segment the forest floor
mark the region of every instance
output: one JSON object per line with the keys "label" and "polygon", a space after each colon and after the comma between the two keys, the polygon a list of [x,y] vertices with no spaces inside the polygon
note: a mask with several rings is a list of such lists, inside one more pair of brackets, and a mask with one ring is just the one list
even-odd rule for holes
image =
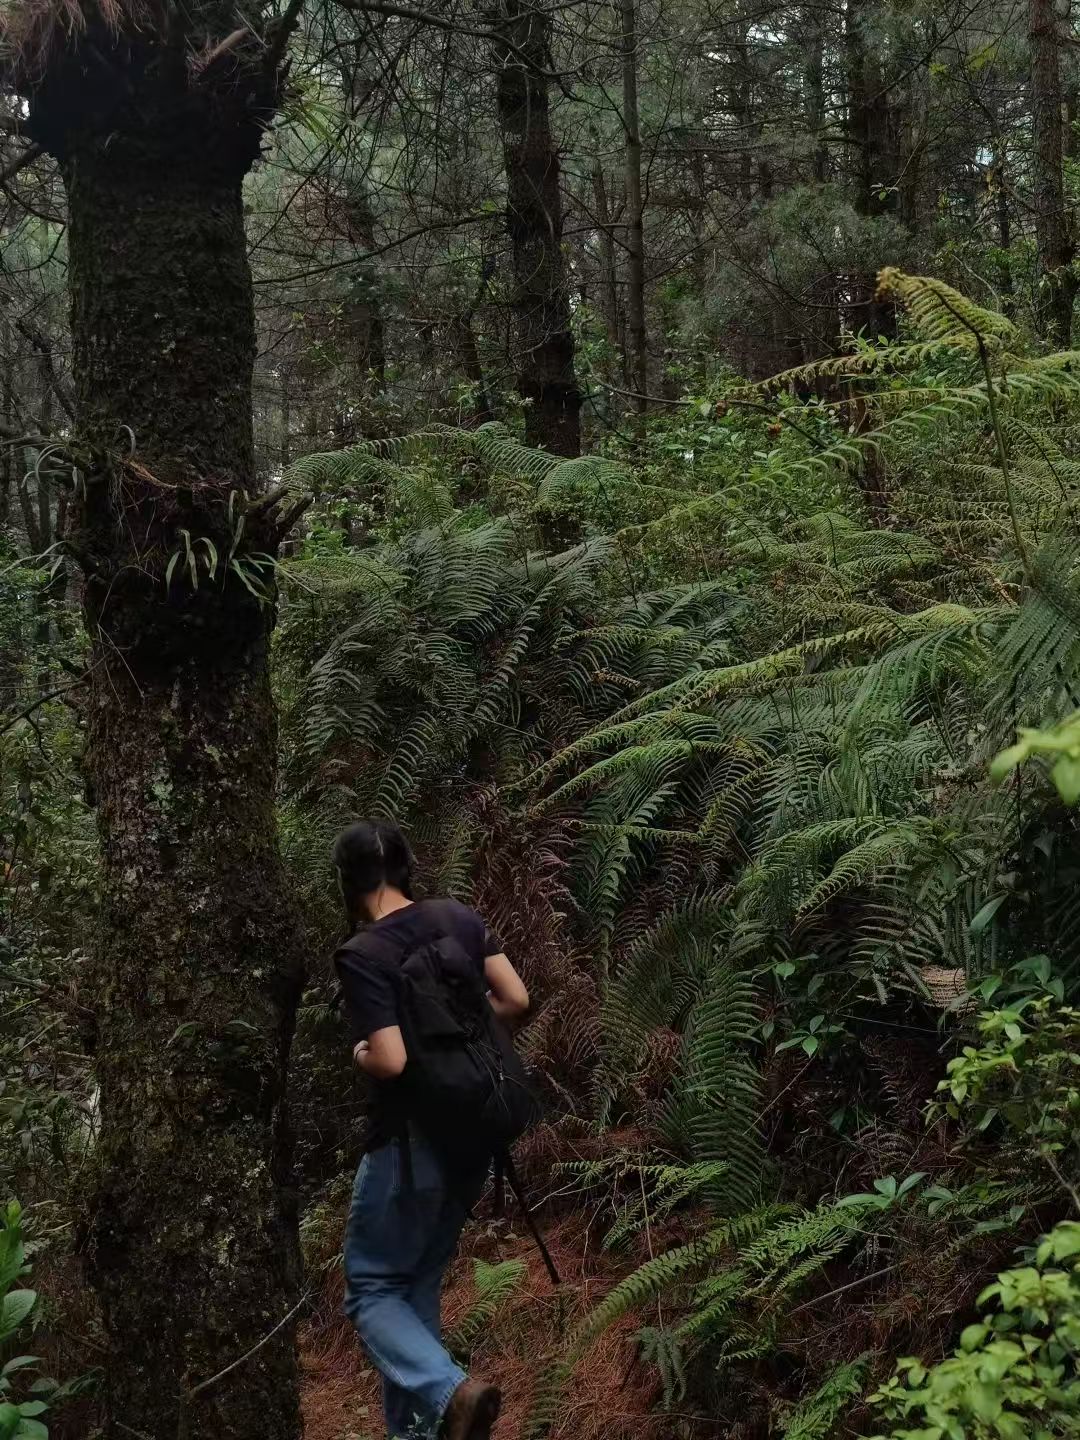
{"label": "forest floor", "polygon": [[[525,1260],[528,1272],[519,1288],[504,1302],[473,1351],[472,1372],[503,1388],[504,1411],[494,1432],[495,1440],[518,1440],[546,1360],[585,1308],[590,1308],[640,1257],[606,1255],[591,1245],[586,1220],[580,1213],[548,1224],[545,1235],[564,1284],[556,1294],[532,1241],[499,1225],[479,1223],[470,1228],[448,1279],[443,1309],[448,1333],[468,1311],[475,1297],[472,1261]],[[300,1334],[305,1440],[379,1440],[382,1435],[378,1378],[364,1358],[351,1327],[341,1314],[343,1278],[337,1265],[329,1271],[319,1306]],[[672,1416],[655,1413],[660,1387],[656,1372],[642,1363],[632,1338],[643,1318],[632,1316],[602,1337],[574,1376],[561,1404],[551,1440],[668,1440],[678,1429]]]}

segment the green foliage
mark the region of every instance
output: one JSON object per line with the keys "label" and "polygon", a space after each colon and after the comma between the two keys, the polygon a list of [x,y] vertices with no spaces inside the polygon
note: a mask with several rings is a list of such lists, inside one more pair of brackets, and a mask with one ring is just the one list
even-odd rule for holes
{"label": "green foliage", "polygon": [[[0,1215],[0,1440],[48,1440],[48,1428],[41,1418],[49,1411],[51,1398],[57,1389],[54,1382],[40,1377],[27,1387],[26,1381],[40,1362],[32,1355],[12,1352],[29,1333],[37,1303],[37,1293],[19,1283],[28,1274],[21,1207],[13,1200]],[[29,1396],[20,1401],[19,1393]]]}
{"label": "green foliage", "polygon": [[1018,766],[1037,756],[1055,756],[1050,774],[1052,782],[1066,805],[1075,805],[1080,799],[1080,714],[1072,714],[1050,729],[1021,728],[1018,742],[996,756],[991,767],[991,777],[999,783]]}
{"label": "green foliage", "polygon": [[1073,1174],[1080,1141],[1080,1010],[1059,1003],[1053,994],[1028,995],[1013,1003],[980,1015],[978,1022],[979,1045],[965,1045],[961,1054],[950,1060],[939,1088],[944,1097],[940,1104],[951,1117],[968,1119],[981,1132],[1000,1119],[1033,1155],[1040,1157],[1058,1174]]}
{"label": "green foliage", "polygon": [[[605,973],[602,1115],[645,1117],[686,1160],[726,1167],[687,1197],[727,1211],[753,1202],[766,1165],[755,1139],[763,1107],[755,1060],[796,1048],[808,1063],[841,1064],[851,1020],[890,1004],[928,1002],[933,975],[958,973],[972,987],[1038,942],[1066,976],[1076,962],[1073,927],[1049,921],[1074,905],[1077,837],[1042,784],[1007,794],[992,783],[987,763],[1023,715],[1037,721],[1073,710],[1080,681],[1080,622],[1070,549],[1053,532],[1072,525],[1065,434],[1033,419],[1040,394],[1067,396],[1075,384],[1071,358],[1025,359],[1015,327],[939,284],[892,274],[882,282],[910,306],[914,342],[855,357],[847,372],[877,379],[884,424],[793,462],[789,474],[862,467],[876,453],[914,471],[894,491],[914,530],[863,528],[846,514],[790,517],[753,530],[727,508],[724,556],[747,603],[717,616],[714,647],[675,679],[633,696],[538,769],[529,782],[537,812],[573,818],[579,834],[579,894]],[[724,1365],[766,1358],[780,1341],[790,1300],[842,1254],[850,1264],[869,1230],[918,1234],[927,1224],[953,1227],[945,1253],[959,1258],[977,1236],[1016,1226],[1033,1194],[941,1186],[913,1219],[926,1176],[917,1171],[764,1227],[758,1246],[729,1246],[715,1275],[695,1243],[649,1261],[578,1327],[536,1409],[536,1435],[551,1423],[553,1396],[594,1334],[661,1290],[681,1317],[667,1326],[684,1353],[705,1346]],[[947,458],[972,447],[985,447],[984,494],[968,503],[969,473],[949,477]],[[806,1392],[812,1420],[827,1429],[858,1390],[857,1370],[832,1413],[826,1378]],[[617,1203],[612,1243],[624,1243],[650,1212],[645,1170],[641,1197]],[[942,363],[946,355],[962,381],[891,387],[893,370]],[[675,1035],[680,1044],[656,1099],[648,1078]],[[672,1384],[673,1346],[649,1340],[649,1352]],[[711,1129],[718,1095],[735,1098],[734,1124]],[[999,372],[989,381],[963,369],[989,354]],[[763,1024],[767,977],[778,985],[777,1006]],[[1071,1040],[1058,1034],[1056,1064],[1068,1070]],[[1026,585],[1016,590],[1016,559],[1024,557]],[[1045,1096],[1046,1074],[1031,1078],[1034,1092]],[[659,1192],[680,1193],[666,1175]]]}
{"label": "green foliage", "polygon": [[726,954],[696,965],[704,974],[701,993],[687,1014],[683,1054],[677,1078],[661,1124],[668,1141],[698,1163],[723,1163],[725,1172],[710,1187],[710,1199],[723,1214],[749,1209],[758,1201],[763,1178],[764,1155],[756,1123],[761,1109],[760,1076],[748,1052],[760,1024],[756,993],[748,978],[734,969]]}
{"label": "green foliage", "polygon": [[511,1299],[520,1288],[527,1275],[527,1267],[523,1261],[514,1260],[492,1263],[476,1260],[473,1266],[475,1300],[447,1337],[446,1344],[451,1353],[467,1363],[472,1350],[498,1313]]}
{"label": "green foliage", "polygon": [[886,1434],[894,1440],[1049,1440],[1055,1436],[1076,1434],[1080,1403],[1080,1222],[1061,1221],[1036,1248],[1032,1264],[1004,1271],[979,1297],[982,1319],[964,1328],[957,1351],[931,1367],[911,1357],[900,1361],[895,1375],[871,1398],[892,1425]]}
{"label": "green foliage", "polygon": [[854,1360],[840,1365],[830,1374],[816,1391],[798,1404],[783,1423],[782,1434],[789,1440],[829,1440],[835,1433],[836,1425],[853,1400],[862,1394],[871,1356],[865,1353]]}

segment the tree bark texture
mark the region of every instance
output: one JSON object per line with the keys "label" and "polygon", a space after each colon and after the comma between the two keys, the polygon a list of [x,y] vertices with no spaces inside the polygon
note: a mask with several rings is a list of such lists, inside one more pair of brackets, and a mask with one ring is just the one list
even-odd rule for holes
{"label": "tree bark texture", "polygon": [[195,75],[183,59],[190,40],[204,52],[232,26],[223,11],[217,32],[123,37],[99,26],[51,51],[43,77],[26,81],[33,135],[57,156],[68,195],[71,313],[79,438],[90,457],[71,539],[85,571],[85,617],[93,645],[88,764],[99,819],[103,884],[96,971],[96,1071],[100,1086],[100,1134],[84,1236],[90,1275],[100,1296],[109,1344],[105,1433],[112,1440],[136,1434],[167,1440],[213,1435],[240,1440],[295,1440],[300,1431],[292,1322],[298,1270],[283,1086],[302,956],[277,845],[274,814],[275,722],[267,665],[274,596],[255,556],[273,552],[290,519],[256,500],[251,409],[255,330],[240,191],[276,99],[277,75],[261,73],[267,46],[235,47],[223,66]]}
{"label": "tree bark texture", "polygon": [[[881,65],[872,52],[873,47],[864,30],[867,18],[865,0],[847,0],[845,19],[845,54],[847,97],[847,141],[855,153],[855,209],[869,219],[894,213],[898,210],[899,148],[895,118],[890,103],[890,94]],[[895,308],[876,301],[876,275],[869,273],[856,277],[856,325],[872,337],[896,335]]]}
{"label": "tree bark texture", "polygon": [[829,177],[828,149],[823,139],[826,125],[826,100],[824,70],[824,30],[820,8],[816,3],[806,8],[803,24],[804,55],[803,72],[804,102],[807,128],[814,140],[812,176],[816,183],[825,183]]}
{"label": "tree bark texture", "polygon": [[525,416],[526,442],[569,457],[579,455],[581,395],[577,384],[569,296],[562,242],[563,221],[559,158],[551,126],[548,88],[548,16],[522,0],[503,0],[498,23],[507,43],[495,42],[498,71],[497,100],[502,135],[507,187],[507,220],[513,256],[517,387],[527,406]]}
{"label": "tree bark texture", "polygon": [[642,179],[642,152],[637,78],[638,46],[634,0],[620,0],[622,55],[622,117],[625,137],[626,249],[628,368],[633,409],[640,416],[644,415],[648,402],[648,362],[645,293],[644,210]]}
{"label": "tree bark texture", "polygon": [[[345,309],[346,324],[352,339],[361,385],[383,395],[386,388],[386,338],[379,275],[371,265],[358,268],[352,280],[351,291]],[[375,220],[369,197],[362,182],[356,182],[345,202],[348,238],[371,252],[375,247],[374,228]]]}
{"label": "tree bark texture", "polygon": [[1063,168],[1064,143],[1060,65],[1060,40],[1057,29],[1054,0],[1029,0],[1029,26],[1033,122],[1033,182],[1039,285],[1036,301],[1036,318],[1041,333],[1056,348],[1068,348],[1071,339],[1073,308],[1078,282],[1071,269],[1076,250],[1072,223],[1066,209]]}

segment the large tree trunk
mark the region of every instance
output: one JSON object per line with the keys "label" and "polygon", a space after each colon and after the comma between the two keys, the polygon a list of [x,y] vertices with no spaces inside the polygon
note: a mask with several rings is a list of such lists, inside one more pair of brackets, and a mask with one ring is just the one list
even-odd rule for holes
{"label": "large tree trunk", "polygon": [[1035,220],[1040,284],[1035,308],[1040,331],[1056,348],[1069,348],[1072,328],[1072,318],[1077,282],[1070,269],[1075,252],[1072,226],[1066,210],[1063,169],[1064,146],[1060,68],[1060,44],[1053,0],[1029,0],[1029,20],[1034,140],[1033,167]]}
{"label": "large tree trunk", "polygon": [[642,183],[642,158],[637,77],[638,56],[637,49],[636,13],[634,0],[620,0],[622,55],[622,118],[625,136],[625,172],[626,214],[625,237],[627,288],[628,373],[633,409],[639,417],[644,416],[648,403],[648,362],[645,294],[644,207]]}
{"label": "large tree trunk", "polygon": [[559,160],[550,121],[548,87],[548,16],[522,0],[502,0],[499,25],[507,43],[497,42],[499,119],[502,131],[507,190],[507,222],[512,246],[515,292],[517,388],[525,402],[525,441],[565,456],[579,455],[581,397],[576,378],[569,297],[562,246],[563,219]]}
{"label": "large tree trunk", "polygon": [[[106,1433],[110,1440],[228,1436],[240,1440],[294,1440],[300,1433],[292,1317],[297,1285],[296,1229],[288,1179],[284,1086],[301,954],[275,835],[275,723],[267,666],[273,596],[254,556],[273,552],[289,519],[256,502],[251,409],[255,332],[240,190],[276,96],[276,75],[262,75],[260,46],[234,48],[221,71],[194,80],[184,66],[185,37],[147,38],[150,22],[131,42],[100,27],[50,54],[43,81],[28,81],[32,133],[58,156],[68,196],[72,338],[80,436],[101,458],[88,469],[72,541],[86,571],[85,618],[93,645],[88,769],[99,816],[103,884],[96,973],[96,1072],[101,1088],[95,1191],[87,1197],[87,1252],[109,1339]],[[223,14],[220,27],[192,36],[192,51],[222,38],[232,18]]]}

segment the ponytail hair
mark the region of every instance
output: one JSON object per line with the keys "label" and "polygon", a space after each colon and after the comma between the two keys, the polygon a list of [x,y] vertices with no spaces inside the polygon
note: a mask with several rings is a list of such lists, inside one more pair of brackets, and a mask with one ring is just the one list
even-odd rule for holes
{"label": "ponytail hair", "polygon": [[351,936],[364,917],[363,898],[385,885],[393,886],[411,900],[413,896],[413,857],[403,833],[394,821],[358,821],[345,829],[334,842],[331,859],[337,872],[346,914],[346,934]]}

